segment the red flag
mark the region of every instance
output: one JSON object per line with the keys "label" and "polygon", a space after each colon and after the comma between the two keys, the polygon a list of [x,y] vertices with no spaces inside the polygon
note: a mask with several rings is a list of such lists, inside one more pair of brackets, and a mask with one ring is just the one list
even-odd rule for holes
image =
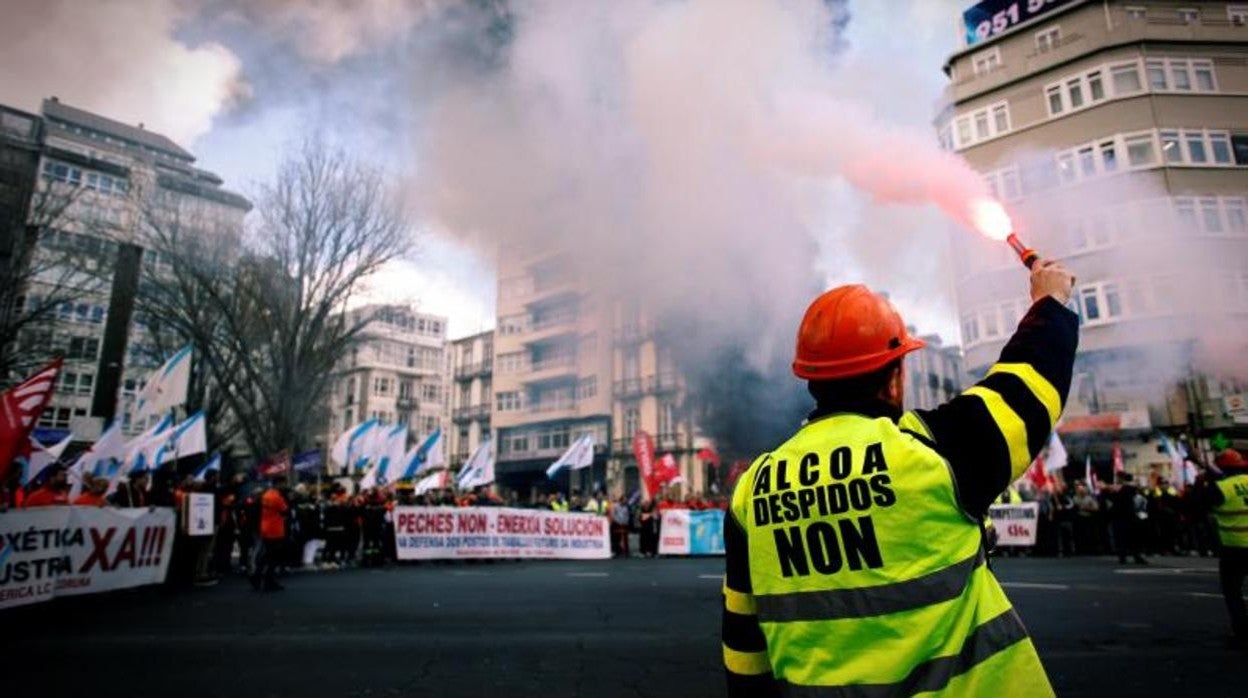
{"label": "red flag", "polygon": [[711,448],[707,447],[698,451],[696,455],[698,459],[704,461],[712,463],[718,468],[721,464],[721,457]]}
{"label": "red flag", "polygon": [[655,469],[655,479],[660,486],[674,483],[683,482],[678,463],[671,453],[666,453],[659,460],[658,465]]}
{"label": "red flag", "polygon": [[1119,441],[1114,441],[1112,450],[1113,468],[1115,477],[1124,471],[1123,459]]}
{"label": "red flag", "polygon": [[1042,455],[1037,457],[1029,469],[1028,476],[1038,491],[1043,490],[1048,483],[1049,479],[1045,470],[1045,462]]}
{"label": "red flag", "polygon": [[289,449],[285,449],[280,452],[271,456],[259,465],[259,473],[262,477],[271,478],[284,475],[290,471],[291,467],[291,453]]}
{"label": "red flag", "polygon": [[657,492],[659,483],[655,480],[654,453],[654,443],[652,437],[646,432],[638,429],[633,436],[633,451],[637,463],[645,497],[650,498]]}
{"label": "red flag", "polygon": [[0,479],[7,477],[7,472],[14,458],[30,455],[30,435],[52,394],[63,360],[58,357],[47,366],[20,384],[0,395]]}

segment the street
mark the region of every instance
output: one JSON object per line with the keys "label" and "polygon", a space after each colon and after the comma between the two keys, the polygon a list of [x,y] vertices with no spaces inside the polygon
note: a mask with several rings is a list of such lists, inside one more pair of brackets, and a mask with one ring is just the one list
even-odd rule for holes
{"label": "street", "polygon": [[[260,596],[239,578],[194,591],[172,592],[149,588],[102,596],[69,598],[0,615],[6,670],[0,674],[0,695],[142,695],[385,696],[721,696],[718,632],[722,558],[612,561],[439,564],[289,575],[284,592]],[[1108,558],[1087,559],[998,559],[994,567],[1031,631],[1059,696],[1125,695],[1242,696],[1248,661],[1224,645],[1229,633],[1217,585],[1215,559],[1155,559],[1152,567],[1118,566]]]}

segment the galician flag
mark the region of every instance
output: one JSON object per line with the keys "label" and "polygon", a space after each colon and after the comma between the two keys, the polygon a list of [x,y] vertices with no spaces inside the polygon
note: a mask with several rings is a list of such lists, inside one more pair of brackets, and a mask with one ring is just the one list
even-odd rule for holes
{"label": "galician flag", "polygon": [[368,436],[379,423],[377,419],[373,418],[361,422],[343,432],[335,442],[330,451],[331,461],[341,467],[355,469],[359,468],[364,445]]}
{"label": "galician flag", "polygon": [[164,464],[186,456],[201,454],[207,452],[207,442],[205,418],[203,412],[199,411],[185,420],[167,433],[168,437],[156,451],[150,468],[155,469]]}
{"label": "galician flag", "polygon": [[95,477],[105,477],[111,475],[117,465],[125,457],[125,444],[120,422],[114,420],[91,447],[81,455],[70,469],[71,484],[70,497],[71,502],[80,494],[86,474]]}
{"label": "galician flag", "polygon": [[442,446],[443,442],[441,429],[439,427],[421,442],[413,447],[404,457],[404,467],[403,474],[399,479],[411,479],[422,472],[446,464]]}
{"label": "galician flag", "polygon": [[207,472],[214,471],[220,473],[221,467],[221,462],[222,458],[220,452],[215,452],[207,461],[194,475],[194,480],[198,482],[203,482],[206,478]]}
{"label": "galician flag", "polygon": [[461,469],[458,478],[458,487],[462,490],[468,490],[473,488],[490,484],[495,481],[495,464],[491,439],[487,439],[482,441],[476,450],[465,463]]}
{"label": "galician flag", "polygon": [[143,388],[139,394],[135,419],[143,425],[149,417],[186,403],[191,370],[192,350],[191,345],[187,345],[170,357],[164,364],[149,375]]}
{"label": "galician flag", "polygon": [[574,470],[581,469],[589,466],[593,463],[595,443],[592,434],[585,434],[578,439],[554,462],[546,469],[547,478],[554,479],[562,468],[567,467]]}

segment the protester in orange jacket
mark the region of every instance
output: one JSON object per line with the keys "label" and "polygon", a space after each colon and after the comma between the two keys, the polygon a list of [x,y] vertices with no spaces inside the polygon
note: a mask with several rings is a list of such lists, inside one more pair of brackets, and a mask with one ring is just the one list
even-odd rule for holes
{"label": "protester in orange jacket", "polygon": [[286,536],[286,518],[289,508],[284,492],[285,484],[273,484],[261,496],[261,508],[260,527],[261,547],[256,568],[251,577],[252,588],[265,591],[278,591],[284,589],[276,580],[276,568],[281,556],[281,552]]}
{"label": "protester in orange jacket", "polygon": [[107,478],[96,478],[84,473],[84,491],[77,497],[73,500],[72,504],[76,506],[86,506],[103,507],[106,503],[106,499],[105,495],[109,483]]}
{"label": "protester in orange jacket", "polygon": [[59,464],[54,466],[43,486],[29,495],[24,502],[24,508],[30,508],[46,506],[69,505],[68,492],[68,477],[65,467]]}

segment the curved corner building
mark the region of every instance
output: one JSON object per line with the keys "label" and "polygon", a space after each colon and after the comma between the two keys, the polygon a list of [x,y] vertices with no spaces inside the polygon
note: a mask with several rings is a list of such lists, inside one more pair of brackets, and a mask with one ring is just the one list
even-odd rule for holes
{"label": "curved corner building", "polygon": [[[1046,256],[1061,258],[1079,277],[1072,307],[1081,315],[1082,329],[1075,381],[1062,431],[1078,464],[1086,454],[1105,471],[1117,443],[1128,471],[1170,477],[1168,459],[1154,439],[1158,430],[1190,437],[1202,451],[1220,443],[1248,444],[1248,414],[1244,413],[1248,309],[1248,3],[1055,0],[1041,2],[986,0],[964,12],[965,44],[943,66],[949,82],[936,124],[942,146],[958,152],[983,174],[994,193],[1008,204],[1021,236]],[[974,376],[990,365],[1028,304],[1026,278],[1006,247],[960,231],[954,235],[955,274],[966,367]]]}

